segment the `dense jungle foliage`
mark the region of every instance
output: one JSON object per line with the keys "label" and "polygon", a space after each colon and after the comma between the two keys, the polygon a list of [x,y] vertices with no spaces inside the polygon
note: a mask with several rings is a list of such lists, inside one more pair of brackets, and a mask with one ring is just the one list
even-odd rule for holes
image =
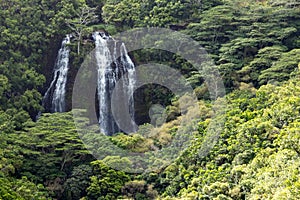
{"label": "dense jungle foliage", "polygon": [[[0,200],[65,199],[83,200],[104,199],[211,199],[217,200],[262,199],[300,199],[300,4],[299,0],[156,0],[150,1],[138,0],[0,0],[0,176]],[[147,109],[154,103],[164,103],[168,105],[166,110],[167,120],[160,124],[160,115],[155,120],[156,127],[140,119],[140,130],[135,134],[130,136],[120,133],[107,138],[119,147],[135,152],[153,151],[153,145],[162,146],[172,139],[174,131],[183,126],[187,131],[192,125],[196,130],[193,134],[192,144],[170,165],[156,171],[133,174],[110,168],[107,163],[129,162],[126,158],[111,156],[98,160],[93,157],[82,142],[76,130],[72,113],[45,113],[35,122],[35,116],[44,109],[41,104],[42,97],[49,85],[56,55],[63,37],[69,33],[75,33],[71,45],[71,72],[76,73],[83,59],[93,46],[88,40],[93,31],[104,30],[112,35],[135,27],[161,27],[173,29],[191,37],[206,49],[220,71],[227,93],[222,99],[227,101],[226,111],[220,117],[225,120],[225,124],[214,147],[203,157],[197,153],[201,146],[214,112],[206,84],[201,76],[183,59],[176,55],[150,48],[130,53],[136,65],[151,62],[162,63],[179,70],[191,84],[198,98],[201,114],[196,123],[179,124],[178,120],[182,117],[178,109],[178,101],[163,88],[152,84],[144,90],[144,99],[135,101],[145,102]],[[80,15],[86,10],[91,14],[84,23]],[[143,135],[154,130],[155,135],[149,138]]]}

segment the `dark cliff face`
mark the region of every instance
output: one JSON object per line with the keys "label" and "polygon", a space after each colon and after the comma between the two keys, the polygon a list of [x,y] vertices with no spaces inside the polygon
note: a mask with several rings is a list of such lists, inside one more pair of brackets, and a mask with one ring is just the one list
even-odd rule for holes
{"label": "dark cliff face", "polygon": [[72,108],[72,95],[73,87],[76,76],[77,73],[80,66],[81,65],[77,64],[76,63],[77,60],[81,61],[83,59],[77,58],[75,57],[77,56],[76,54],[71,52],[70,54],[70,58],[69,69],[67,78],[66,93],[66,99],[65,97],[66,103],[66,111],[70,111]]}
{"label": "dark cliff face", "polygon": [[[81,53],[79,56],[76,52],[77,48],[75,44],[75,46],[71,46],[70,58],[68,75],[67,79],[66,92],[66,111],[70,111],[72,108],[72,96],[73,88],[75,80],[77,74],[79,69],[80,69],[81,65],[84,61],[85,57],[95,48],[94,43],[94,42],[91,38],[87,37],[85,38],[83,38],[83,42],[81,45]],[[95,93],[96,95],[96,90]]]}
{"label": "dark cliff face", "polygon": [[46,82],[44,83],[44,87],[42,88],[40,92],[43,94],[44,94],[51,82],[53,77],[53,71],[55,63],[57,58],[58,50],[59,50],[61,46],[61,42],[63,38],[64,37],[58,36],[51,38],[50,41],[51,41],[49,44],[48,49],[44,54],[42,64],[41,72],[46,78]]}
{"label": "dark cliff face", "polygon": [[[46,81],[43,86],[39,91],[41,94],[43,96],[49,87],[54,75],[53,72],[54,72],[54,68],[59,50],[61,46],[61,42],[63,38],[64,37],[59,36],[55,36],[48,41],[52,41],[48,43],[48,49],[43,53],[43,57],[41,65],[41,70],[38,72],[44,75],[46,79]],[[51,105],[50,101],[46,102],[45,101],[44,111],[47,112],[49,111],[49,105]]]}

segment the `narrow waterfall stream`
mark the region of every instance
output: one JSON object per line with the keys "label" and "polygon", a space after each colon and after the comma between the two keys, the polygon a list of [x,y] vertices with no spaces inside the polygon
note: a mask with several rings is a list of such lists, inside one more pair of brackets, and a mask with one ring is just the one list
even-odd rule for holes
{"label": "narrow waterfall stream", "polygon": [[[118,80],[122,77],[124,78],[122,87],[124,88],[123,94],[117,94],[122,95],[129,97],[129,111],[132,119],[134,119],[134,103],[133,98],[131,95],[133,92],[136,78],[135,67],[127,52],[126,48],[124,43],[119,44],[119,42],[115,41],[109,36],[102,32],[95,32],[93,35],[95,42],[96,49],[95,50],[98,73],[97,88],[98,94],[99,114],[98,112],[100,128],[101,132],[107,135],[111,135],[116,132],[121,131],[115,121],[111,111],[112,105],[111,99],[113,90]],[[118,104],[125,104],[125,102],[118,102]],[[121,55],[118,60],[117,55]]]}
{"label": "narrow waterfall stream", "polygon": [[64,112],[65,110],[65,97],[66,93],[67,75],[69,68],[69,56],[70,50],[68,46],[70,42],[70,35],[67,35],[63,40],[60,48],[58,54],[55,65],[54,66],[54,73],[52,81],[44,96],[43,101],[43,105],[44,107],[46,102],[50,102],[49,105],[49,111],[52,112]]}

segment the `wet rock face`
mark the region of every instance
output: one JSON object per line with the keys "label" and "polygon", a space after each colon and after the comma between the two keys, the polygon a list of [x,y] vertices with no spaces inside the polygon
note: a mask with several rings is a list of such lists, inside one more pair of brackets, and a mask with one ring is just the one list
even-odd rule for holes
{"label": "wet rock face", "polygon": [[62,40],[60,48],[57,54],[56,60],[52,71],[53,71],[53,76],[51,82],[48,87],[48,88],[45,93],[43,99],[42,104],[45,108],[46,111],[51,112],[66,112],[65,105],[66,88],[69,66],[69,59],[70,49],[69,45],[71,40],[71,35],[66,35],[66,37]]}
{"label": "wet rock face", "polygon": [[46,82],[44,83],[44,87],[42,88],[40,92],[43,94],[46,92],[47,88],[47,86],[49,86],[51,81],[53,77],[53,67],[55,64],[58,52],[59,48],[60,49],[62,38],[58,37],[56,37],[51,40],[54,42],[49,43],[49,46],[47,52],[44,54],[42,63],[41,68],[41,72],[46,78]]}
{"label": "wet rock face", "polygon": [[[103,32],[95,32],[93,36],[95,43],[95,57],[97,73],[97,83],[98,105],[98,109],[99,121],[101,132],[107,135],[111,135],[121,130],[125,131],[135,132],[135,127],[129,120],[125,127],[129,130],[123,130],[119,125],[113,115],[112,109],[114,107],[117,112],[122,114],[122,118],[118,119],[125,122],[130,118],[134,118],[134,102],[131,95],[134,91],[136,80],[135,66],[128,54],[125,45],[122,41],[116,41],[110,36]],[[116,101],[113,101],[113,92],[116,96]]]}

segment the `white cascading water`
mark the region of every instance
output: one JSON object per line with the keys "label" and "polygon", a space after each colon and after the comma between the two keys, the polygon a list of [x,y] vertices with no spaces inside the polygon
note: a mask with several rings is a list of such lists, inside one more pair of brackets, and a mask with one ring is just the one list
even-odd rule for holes
{"label": "white cascading water", "polygon": [[[136,78],[135,67],[127,52],[125,45],[122,42],[120,47],[118,49],[118,42],[113,40],[110,36],[108,36],[104,33],[100,32],[96,32],[92,35],[95,41],[96,50],[95,48],[95,54],[97,65],[98,74],[97,89],[98,93],[99,115],[99,121],[101,132],[107,135],[112,135],[120,130],[114,119],[111,109],[111,98],[113,90],[118,80],[125,75],[124,87],[128,90],[123,92],[130,97],[129,104],[129,111],[132,119],[134,116],[134,101],[132,96],[134,88]],[[120,59],[117,61],[117,55],[120,55]],[[112,48],[110,48],[110,44],[114,44]],[[119,53],[117,52],[119,49]]]}
{"label": "white cascading water", "polygon": [[50,109],[51,112],[64,112],[65,110],[65,97],[66,91],[67,75],[69,68],[69,59],[70,47],[69,49],[68,45],[70,42],[71,37],[72,36],[68,35],[63,39],[61,47],[59,50],[58,54],[54,68],[54,74],[53,79],[49,87],[44,96],[43,103],[44,105],[46,100],[50,97],[51,97],[50,102],[51,102]]}
{"label": "white cascading water", "polygon": [[131,94],[133,94],[136,80],[136,75],[135,68],[134,64],[129,56],[124,43],[122,43],[121,46],[121,63],[122,63],[126,64],[122,66],[126,66],[126,70],[128,74],[127,78],[127,82],[128,86],[127,95],[130,97],[129,104],[130,105],[129,110],[130,113],[132,118],[134,119],[134,100]]}

